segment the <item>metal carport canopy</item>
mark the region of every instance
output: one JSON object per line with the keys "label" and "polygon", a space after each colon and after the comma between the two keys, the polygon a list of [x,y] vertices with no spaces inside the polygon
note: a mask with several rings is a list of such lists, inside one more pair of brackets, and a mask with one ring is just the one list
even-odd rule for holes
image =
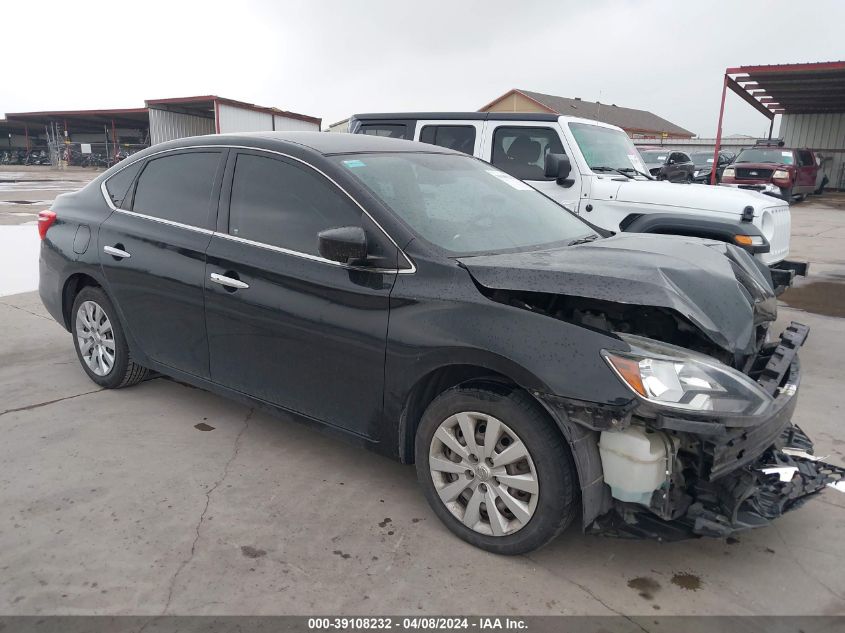
{"label": "metal carport canopy", "polygon": [[[726,91],[730,89],[771,121],[770,138],[775,114],[816,114],[845,112],[845,61],[730,67],[725,71],[714,157],[716,162],[720,148]],[[712,171],[710,184],[715,184],[716,170]]]}

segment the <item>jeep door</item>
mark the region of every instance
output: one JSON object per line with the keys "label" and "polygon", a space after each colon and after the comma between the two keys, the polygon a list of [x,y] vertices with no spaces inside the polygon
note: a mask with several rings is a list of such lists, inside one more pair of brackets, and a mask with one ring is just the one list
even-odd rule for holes
{"label": "jeep door", "polygon": [[[507,121],[487,120],[485,127],[481,155],[483,159],[516,178],[524,181],[573,211],[578,213],[583,183],[572,149],[568,147],[566,139],[560,134],[558,123],[542,121]],[[572,169],[566,185],[559,185],[554,177],[549,178],[545,177],[545,156],[549,153],[567,154],[572,164]]]}

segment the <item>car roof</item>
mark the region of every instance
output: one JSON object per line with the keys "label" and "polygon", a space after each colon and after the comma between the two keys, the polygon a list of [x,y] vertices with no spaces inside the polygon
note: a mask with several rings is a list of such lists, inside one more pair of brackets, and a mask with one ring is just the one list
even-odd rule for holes
{"label": "car roof", "polygon": [[557,121],[560,115],[551,113],[525,113],[491,112],[475,112],[413,112],[391,113],[367,113],[355,114],[350,118],[367,121],[388,120],[508,120]]}
{"label": "car roof", "polygon": [[324,155],[367,152],[415,152],[457,154],[461,153],[445,148],[424,143],[373,135],[323,132],[314,131],[304,132],[263,132],[219,135],[220,139],[251,138],[257,138],[285,143],[294,143],[308,148]]}
{"label": "car roof", "polygon": [[144,154],[151,154],[159,151],[201,146],[241,146],[280,151],[298,149],[328,156],[335,154],[379,152],[408,152],[464,155],[463,153],[430,144],[372,135],[310,131],[295,132],[271,131],[257,132],[216,134],[176,139],[153,146],[144,150]]}

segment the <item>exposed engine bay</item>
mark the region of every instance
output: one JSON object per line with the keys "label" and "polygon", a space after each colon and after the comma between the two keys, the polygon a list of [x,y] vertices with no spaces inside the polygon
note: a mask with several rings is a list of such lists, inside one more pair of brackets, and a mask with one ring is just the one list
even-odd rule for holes
{"label": "exposed engine bay", "polygon": [[[595,330],[611,333],[633,333],[709,355],[733,367],[737,361],[734,354],[715,344],[686,318],[672,309],[660,307],[644,306],[593,299],[535,292],[504,290],[481,289],[492,300]],[[759,325],[758,344],[762,345],[765,340],[768,324]]]}

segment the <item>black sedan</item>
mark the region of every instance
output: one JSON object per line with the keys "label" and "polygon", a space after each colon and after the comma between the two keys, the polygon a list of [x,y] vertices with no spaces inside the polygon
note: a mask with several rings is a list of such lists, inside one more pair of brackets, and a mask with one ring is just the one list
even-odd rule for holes
{"label": "black sedan", "polygon": [[536,190],[477,159],[435,146],[363,135],[269,133],[192,137],[155,146],[126,159],[40,215],[40,295],[49,312],[70,332],[82,369],[101,388],[129,387],[158,372],[344,437],[416,467],[422,489],[435,513],[461,538],[496,553],[526,552],[550,541],[574,519],[588,530],[644,536],[719,535],[763,524],[828,483],[817,462],[801,462],[801,475],[787,487],[758,470],[768,464],[792,468],[796,459],[780,450],[785,441],[810,452],[811,442],[791,422],[799,380],[797,353],[807,329],[793,323],[775,356],[767,332],[776,315],[776,302],[764,273],[747,253],[728,244],[677,236],[622,234],[608,238]]}
{"label": "black sedan", "polygon": [[692,182],[695,167],[689,155],[683,152],[662,147],[643,147],[638,149],[645,165],[650,174],[659,180],[667,180],[673,182]]}
{"label": "black sedan", "polygon": [[[693,181],[697,183],[706,184],[710,184],[714,157],[714,151],[697,151],[690,153],[690,157],[694,164],[695,170],[693,176]],[[718,184],[721,180],[722,173],[727,165],[731,163],[735,157],[735,154],[728,152],[719,152],[716,174],[716,183]]]}

